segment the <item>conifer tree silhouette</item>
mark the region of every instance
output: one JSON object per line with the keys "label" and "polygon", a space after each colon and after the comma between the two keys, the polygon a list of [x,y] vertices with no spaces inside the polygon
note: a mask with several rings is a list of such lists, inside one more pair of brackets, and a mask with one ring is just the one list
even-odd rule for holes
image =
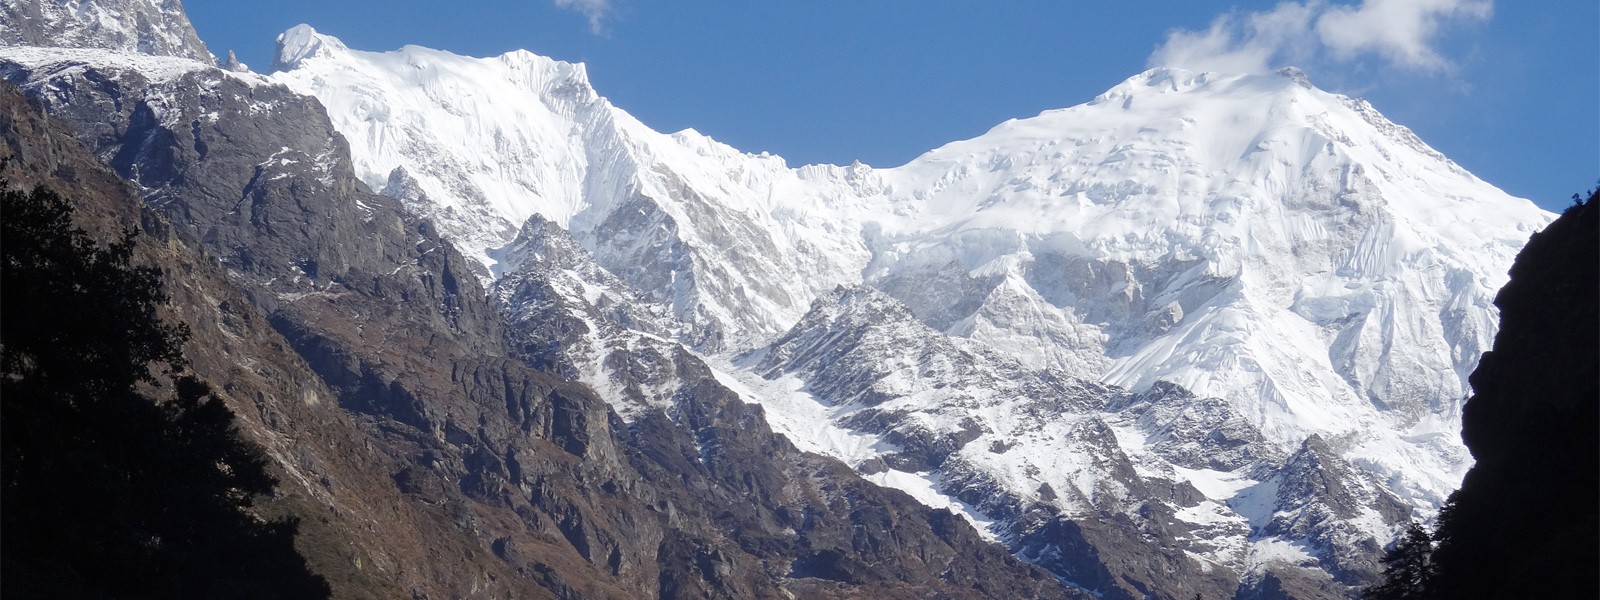
{"label": "conifer tree silhouette", "polygon": [[327,582],[309,572],[293,546],[294,522],[262,522],[247,511],[256,495],[270,493],[275,483],[260,449],[238,437],[233,415],[205,383],[189,373],[181,349],[189,334],[185,325],[162,323],[155,310],[166,301],[158,268],[131,264],[137,231],[127,231],[104,248],[71,222],[72,208],[60,196],[41,187],[25,193],[0,180],[0,405],[0,589],[0,596],[23,598],[327,598]]}

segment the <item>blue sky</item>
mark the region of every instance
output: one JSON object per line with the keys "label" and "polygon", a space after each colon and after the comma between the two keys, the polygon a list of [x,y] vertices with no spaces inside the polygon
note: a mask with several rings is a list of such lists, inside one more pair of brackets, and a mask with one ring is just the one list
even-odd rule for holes
{"label": "blue sky", "polygon": [[389,50],[410,43],[481,57],[521,48],[563,60],[585,62],[599,92],[659,131],[694,128],[743,150],[781,154],[793,165],[818,162],[896,166],[941,144],[978,135],[1006,119],[1078,104],[1156,63],[1232,70],[1299,65],[1319,87],[1362,97],[1481,178],[1556,211],[1600,178],[1600,3],[1590,0],[1519,2],[1480,0],[1304,0],[1225,3],[901,0],[780,2],[603,0],[431,1],[188,0],[185,5],[202,39],[219,56],[231,49],[258,71],[270,66],[275,34],[303,21],[359,50]]}

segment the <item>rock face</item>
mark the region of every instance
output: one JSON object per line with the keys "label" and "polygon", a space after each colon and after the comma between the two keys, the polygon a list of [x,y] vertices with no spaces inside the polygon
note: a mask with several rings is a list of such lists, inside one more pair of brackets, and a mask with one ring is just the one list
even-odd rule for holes
{"label": "rock face", "polygon": [[1600,559],[1600,389],[1600,286],[1595,273],[1600,261],[1600,204],[1594,194],[1580,206],[1574,206],[1529,242],[1510,271],[1510,281],[1495,300],[1503,318],[1500,332],[1471,379],[1475,395],[1467,402],[1462,435],[1477,462],[1452,498],[1453,506],[1440,521],[1441,544],[1436,553],[1442,597],[1509,598],[1548,597],[1593,597],[1600,593],[1594,574]]}
{"label": "rock face", "polygon": [[821,298],[793,330],[740,361],[781,388],[801,387],[827,407],[810,420],[785,420],[780,429],[822,452],[842,456],[871,479],[892,484],[914,477],[922,481],[932,503],[942,494],[1016,553],[1080,585],[1112,598],[1226,596],[1251,591],[1268,576],[1296,588],[1295,597],[1336,597],[1374,580],[1381,549],[1393,528],[1411,519],[1411,507],[1350,463],[1328,441],[1313,435],[1287,456],[1222,399],[1200,398],[1175,384],[1163,383],[1141,393],[1081,380],[1057,371],[1032,369],[981,343],[938,335],[895,299],[873,289],[853,285]]}
{"label": "rock face", "polygon": [[17,46],[76,48],[96,48],[152,55],[184,58],[212,65],[215,59],[198,37],[184,11],[180,0],[4,0],[0,5],[0,43]]}
{"label": "rock face", "polygon": [[[535,335],[507,328],[464,258],[428,223],[407,215],[398,200],[374,194],[353,176],[345,145],[315,101],[253,77],[178,59],[101,51],[7,48],[0,72],[30,97],[5,96],[11,167],[95,205],[89,212],[136,220],[157,235],[144,252],[172,278],[173,314],[196,331],[189,350],[196,372],[214,384],[277,463],[285,492],[265,510],[304,520],[299,549],[342,597],[578,598],[925,597],[1077,597],[1056,579],[984,541],[965,520],[869,483],[833,459],[800,452],[766,426],[762,411],[723,387],[695,357],[676,348],[672,410],[650,410],[625,423],[591,389],[522,361],[533,353],[511,342]],[[45,122],[30,102],[73,130],[73,141]],[[96,164],[96,157],[132,185],[130,190]],[[564,259],[547,251],[533,258],[557,266]]]}

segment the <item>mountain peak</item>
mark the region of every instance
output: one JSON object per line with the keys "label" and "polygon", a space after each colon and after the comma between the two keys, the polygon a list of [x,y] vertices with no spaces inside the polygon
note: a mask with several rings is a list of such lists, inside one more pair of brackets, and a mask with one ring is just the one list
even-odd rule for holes
{"label": "mountain peak", "polygon": [[1302,87],[1309,89],[1316,87],[1310,81],[1305,72],[1298,68],[1290,66],[1279,69],[1274,73],[1280,76],[1285,77],[1290,79]]}
{"label": "mountain peak", "polygon": [[301,62],[307,59],[325,56],[333,56],[349,50],[339,39],[318,32],[310,25],[301,23],[286,30],[276,38],[277,52],[271,71],[275,72],[297,68]]}
{"label": "mountain peak", "polygon": [[1209,90],[1224,91],[1244,86],[1253,91],[1290,91],[1296,89],[1313,90],[1317,89],[1302,70],[1294,67],[1286,67],[1270,73],[1254,74],[1208,72],[1197,72],[1175,67],[1156,67],[1132,76],[1093,99],[1087,104],[1096,105],[1116,101],[1128,103],[1131,98]]}
{"label": "mountain peak", "polygon": [[1174,67],[1159,67],[1147,70],[1129,78],[1096,97],[1090,104],[1096,104],[1126,98],[1137,94],[1177,92],[1186,91],[1205,83],[1216,75],[1208,72],[1196,72]]}

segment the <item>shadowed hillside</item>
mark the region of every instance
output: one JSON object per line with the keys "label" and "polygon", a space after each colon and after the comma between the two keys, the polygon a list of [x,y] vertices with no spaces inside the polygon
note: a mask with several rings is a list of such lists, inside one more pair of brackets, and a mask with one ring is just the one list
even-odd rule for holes
{"label": "shadowed hillside", "polygon": [[1445,598],[1600,598],[1600,438],[1600,338],[1600,208],[1593,193],[1587,201],[1573,207],[1528,243],[1511,270],[1511,279],[1495,299],[1502,315],[1502,328],[1471,379],[1475,394],[1465,407],[1463,437],[1477,461],[1442,518],[1434,558],[1439,570],[1437,596]]}

